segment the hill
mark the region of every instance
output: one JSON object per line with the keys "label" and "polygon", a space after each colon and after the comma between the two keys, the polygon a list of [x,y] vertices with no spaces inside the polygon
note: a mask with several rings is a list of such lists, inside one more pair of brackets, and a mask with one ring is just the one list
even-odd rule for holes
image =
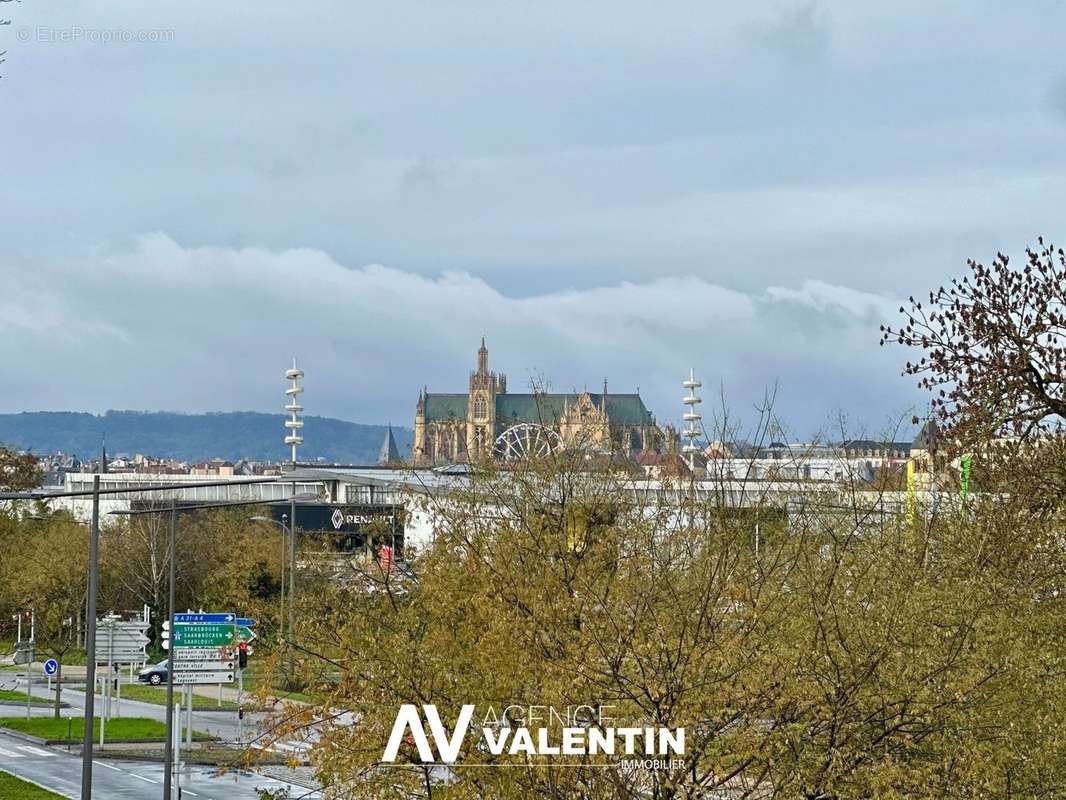
{"label": "hill", "polygon": [[[58,452],[72,453],[84,458],[98,456],[104,435],[109,454],[144,454],[195,461],[216,457],[232,460],[243,458],[278,461],[287,458],[289,451],[282,441],[286,431],[283,425],[284,415],[253,412],[220,412],[193,414],[112,410],[100,415],[77,412],[26,412],[0,415],[0,443],[41,454]],[[375,464],[387,426],[360,424],[327,417],[307,416],[303,433],[306,443],[298,450],[301,463],[321,458],[329,462]],[[413,438],[411,429],[394,427],[393,432],[402,455],[409,456]]]}

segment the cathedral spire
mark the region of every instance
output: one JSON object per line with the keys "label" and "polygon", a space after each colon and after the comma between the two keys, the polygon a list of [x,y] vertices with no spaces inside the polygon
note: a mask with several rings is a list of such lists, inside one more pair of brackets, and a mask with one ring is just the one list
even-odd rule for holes
{"label": "cathedral spire", "polygon": [[378,464],[382,466],[387,466],[394,465],[401,460],[400,454],[390,424],[388,424],[383,443],[379,452]]}
{"label": "cathedral spire", "polygon": [[478,373],[482,375],[487,375],[489,371],[488,368],[488,351],[485,342],[485,337],[482,335],[481,345],[478,351]]}

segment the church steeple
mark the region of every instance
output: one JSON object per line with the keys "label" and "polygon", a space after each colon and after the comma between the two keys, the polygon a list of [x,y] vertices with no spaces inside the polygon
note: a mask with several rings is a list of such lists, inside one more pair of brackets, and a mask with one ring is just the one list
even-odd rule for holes
{"label": "church steeple", "polygon": [[478,375],[486,375],[489,373],[488,364],[488,351],[485,344],[485,339],[482,335],[481,345],[478,351]]}

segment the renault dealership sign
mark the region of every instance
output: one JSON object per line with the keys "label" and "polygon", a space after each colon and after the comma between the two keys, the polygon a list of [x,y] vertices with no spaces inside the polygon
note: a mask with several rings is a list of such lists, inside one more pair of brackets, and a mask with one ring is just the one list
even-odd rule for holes
{"label": "renault dealership sign", "polygon": [[[323,531],[337,533],[372,535],[399,535],[403,533],[403,507],[398,505],[351,505],[299,504],[296,509],[296,529],[306,531]],[[288,506],[275,504],[272,508],[272,517],[280,521],[281,515],[288,513]]]}

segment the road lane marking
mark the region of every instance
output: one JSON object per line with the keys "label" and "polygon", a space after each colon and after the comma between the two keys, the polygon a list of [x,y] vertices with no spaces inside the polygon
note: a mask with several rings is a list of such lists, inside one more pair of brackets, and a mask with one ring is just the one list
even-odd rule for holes
{"label": "road lane marking", "polygon": [[141,776],[132,772],[127,774],[129,774],[133,777],[152,784],[158,784],[158,781]]}
{"label": "road lane marking", "polygon": [[23,754],[19,753],[0,747],[0,755],[12,758],[20,758],[24,757]]}
{"label": "road lane marking", "polygon": [[123,770],[106,763],[97,760],[93,760],[94,764],[116,771],[122,772]]}
{"label": "road lane marking", "polygon": [[28,745],[18,745],[18,749],[40,756],[47,757],[54,757],[57,754]]}

